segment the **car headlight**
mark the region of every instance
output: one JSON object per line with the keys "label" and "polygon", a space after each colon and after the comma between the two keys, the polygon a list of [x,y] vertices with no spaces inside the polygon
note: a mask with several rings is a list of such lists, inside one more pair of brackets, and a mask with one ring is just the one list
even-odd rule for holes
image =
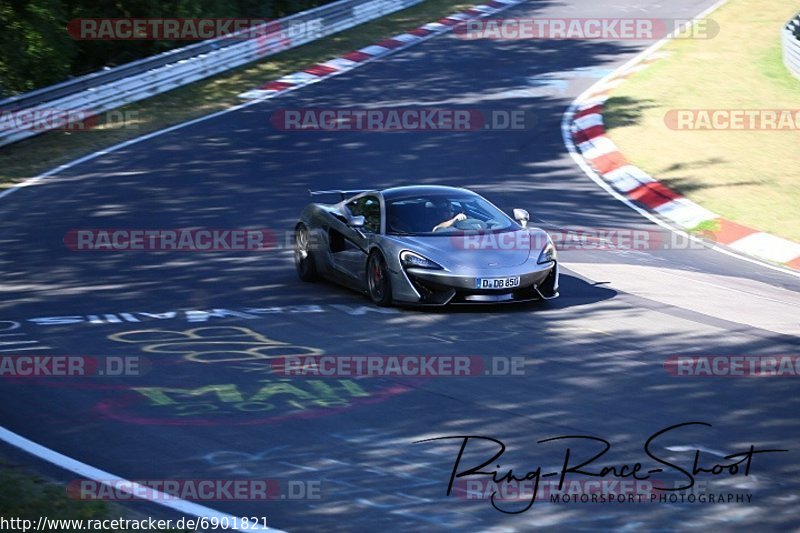
{"label": "car headlight", "polygon": [[417,253],[409,251],[404,251],[400,253],[400,258],[403,265],[407,267],[425,268],[432,269],[442,269],[441,266]]}
{"label": "car headlight", "polygon": [[557,256],[556,248],[552,242],[548,242],[544,248],[539,255],[537,262],[537,264],[542,264],[554,261],[556,260]]}

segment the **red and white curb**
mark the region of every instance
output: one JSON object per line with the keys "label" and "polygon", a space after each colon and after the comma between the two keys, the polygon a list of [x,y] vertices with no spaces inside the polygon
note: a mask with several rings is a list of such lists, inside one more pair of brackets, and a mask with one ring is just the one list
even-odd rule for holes
{"label": "red and white curb", "polygon": [[481,18],[498,13],[527,1],[528,0],[492,0],[484,4],[478,5],[427,24],[344,55],[315,65],[301,71],[290,74],[269,82],[259,88],[239,94],[240,98],[254,100],[265,100],[295,89],[347,72],[379,58],[384,57],[433,37],[450,31],[456,26],[464,21]]}
{"label": "red and white curb", "polygon": [[692,231],[701,226],[715,228],[696,232],[702,237],[741,253],[763,260],[800,270],[800,244],[792,241],[750,228],[726,219],[689,200],[655,179],[644,171],[629,163],[616,145],[606,134],[603,117],[603,106],[611,91],[622,83],[631,75],[664,56],[651,53],[632,65],[624,67],[609,78],[600,82],[575,104],[569,127],[571,138],[579,154],[598,176],[624,197],[683,230]]}

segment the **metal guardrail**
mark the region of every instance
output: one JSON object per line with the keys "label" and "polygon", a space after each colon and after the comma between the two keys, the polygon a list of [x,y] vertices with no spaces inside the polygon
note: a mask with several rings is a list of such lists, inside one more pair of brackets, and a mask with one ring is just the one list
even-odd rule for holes
{"label": "metal guardrail", "polygon": [[784,63],[787,68],[796,78],[800,79],[800,13],[795,18],[789,21],[784,28],[782,32],[782,37],[783,57]]}
{"label": "metal guardrail", "polygon": [[[233,36],[209,40],[87,75],[0,101],[0,112],[34,117],[55,111],[88,115],[97,114],[171,90],[198,80],[218,74],[333,34],[417,4],[424,0],[340,0],[335,2],[270,22],[261,36],[249,38]],[[39,121],[36,127],[0,128],[0,147],[64,125]]]}

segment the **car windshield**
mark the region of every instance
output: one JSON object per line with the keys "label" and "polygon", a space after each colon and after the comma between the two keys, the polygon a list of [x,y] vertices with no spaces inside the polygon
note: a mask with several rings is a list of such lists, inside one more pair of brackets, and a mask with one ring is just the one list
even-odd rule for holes
{"label": "car windshield", "polygon": [[467,232],[499,232],[516,230],[520,227],[509,217],[489,202],[477,195],[422,195],[397,198],[387,201],[386,205],[387,221],[386,232],[390,234],[415,235],[448,235]]}

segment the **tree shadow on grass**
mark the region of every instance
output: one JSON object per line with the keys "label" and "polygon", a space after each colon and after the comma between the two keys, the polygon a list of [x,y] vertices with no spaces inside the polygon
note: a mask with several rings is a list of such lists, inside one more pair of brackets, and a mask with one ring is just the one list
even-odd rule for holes
{"label": "tree shadow on grass", "polygon": [[761,183],[755,180],[719,183],[697,181],[697,178],[687,174],[681,175],[668,175],[678,172],[687,172],[692,171],[695,175],[699,172],[706,173],[713,172],[714,168],[720,165],[729,162],[724,159],[716,157],[700,160],[681,162],[670,165],[656,172],[659,179],[673,189],[684,194],[687,194],[698,191],[719,188],[730,188],[762,185]]}
{"label": "tree shadow on grass", "polygon": [[652,100],[648,99],[637,99],[629,97],[622,97],[618,96],[609,98],[604,104],[603,117],[606,130],[622,127],[635,125],[640,122],[645,111],[656,107],[656,103]]}

